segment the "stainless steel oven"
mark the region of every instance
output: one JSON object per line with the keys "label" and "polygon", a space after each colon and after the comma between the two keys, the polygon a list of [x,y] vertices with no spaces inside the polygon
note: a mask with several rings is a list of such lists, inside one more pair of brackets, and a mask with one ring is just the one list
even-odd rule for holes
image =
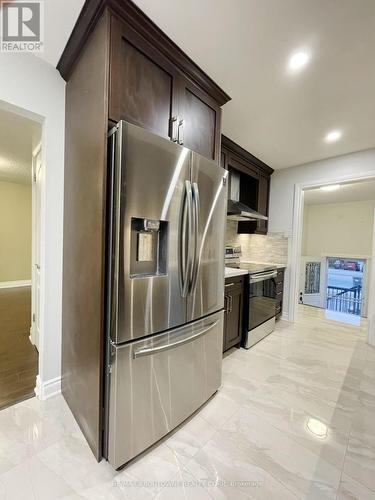
{"label": "stainless steel oven", "polygon": [[249,285],[248,320],[246,336],[244,338],[244,347],[249,348],[271,333],[275,327],[276,305],[276,283],[275,279],[277,275],[277,269],[273,269],[257,273],[250,274]]}

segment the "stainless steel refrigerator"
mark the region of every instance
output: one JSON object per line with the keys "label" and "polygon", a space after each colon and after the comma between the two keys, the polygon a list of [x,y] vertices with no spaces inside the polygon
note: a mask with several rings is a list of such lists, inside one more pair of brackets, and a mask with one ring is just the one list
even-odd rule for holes
{"label": "stainless steel refrigerator", "polygon": [[224,242],[226,211],[226,184],[227,172],[215,163],[175,143],[126,122],[120,122],[109,135],[110,172],[109,209],[108,303],[107,314],[106,405],[105,455],[114,467],[118,468],[142,452],[185,420],[216,392],[221,383],[224,289]]}

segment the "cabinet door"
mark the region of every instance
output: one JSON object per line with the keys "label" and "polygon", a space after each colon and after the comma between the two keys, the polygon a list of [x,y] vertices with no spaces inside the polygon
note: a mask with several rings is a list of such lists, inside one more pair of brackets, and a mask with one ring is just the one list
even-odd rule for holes
{"label": "cabinet door", "polygon": [[[265,177],[262,173],[259,178],[258,199],[258,212],[264,215],[268,216],[269,210],[269,199],[270,177]],[[257,233],[263,234],[267,234],[268,228],[268,221],[260,220],[258,222]]]}
{"label": "cabinet door", "polygon": [[172,125],[172,117],[178,114],[178,88],[176,83],[177,73],[175,68],[158,50],[153,47],[127,24],[113,16],[111,20],[111,50],[110,79],[109,118],[116,122],[122,119],[147,129],[162,136],[171,138],[174,133]]}
{"label": "cabinet door", "polygon": [[225,300],[224,331],[223,351],[225,351],[241,342],[242,332],[242,323],[243,301],[243,291],[242,284],[236,284],[230,287],[226,285]]}
{"label": "cabinet door", "polygon": [[180,118],[183,122],[180,128],[180,140],[185,146],[210,159],[220,162],[220,153],[221,135],[220,131],[221,125],[221,110],[214,100],[189,81],[182,77],[179,81],[179,93],[180,97],[179,104],[179,110]]}

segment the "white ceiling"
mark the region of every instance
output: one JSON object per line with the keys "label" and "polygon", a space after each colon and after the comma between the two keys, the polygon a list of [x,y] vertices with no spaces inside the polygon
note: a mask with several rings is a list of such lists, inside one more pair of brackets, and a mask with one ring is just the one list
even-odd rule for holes
{"label": "white ceiling", "polygon": [[318,189],[309,190],[305,191],[304,196],[305,205],[311,205],[329,204],[362,201],[375,201],[375,180],[370,180],[372,181],[342,184],[340,188],[336,191],[329,192]]}
{"label": "white ceiling", "polygon": [[[134,0],[153,20],[232,97],[232,101],[225,105],[223,113],[223,129],[224,133],[274,168],[278,169],[364,149],[375,147],[375,101],[374,97],[375,79],[375,0],[225,0]],[[84,0],[47,0],[46,46],[45,59],[56,65]],[[289,56],[297,50],[307,50],[311,55],[311,61],[303,71],[291,75],[287,68]],[[336,143],[326,144],[323,139],[326,133],[333,129],[342,129],[343,138]]]}
{"label": "white ceiling", "polygon": [[0,181],[12,182],[26,184],[31,183],[32,167],[32,145],[33,135],[36,131],[38,125],[30,120],[0,109]]}

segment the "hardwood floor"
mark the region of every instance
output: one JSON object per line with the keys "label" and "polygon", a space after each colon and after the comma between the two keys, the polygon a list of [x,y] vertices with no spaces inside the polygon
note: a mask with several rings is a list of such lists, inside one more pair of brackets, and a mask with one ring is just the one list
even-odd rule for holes
{"label": "hardwood floor", "polygon": [[10,405],[33,394],[35,386],[38,369],[38,352],[29,340],[31,316],[31,287],[18,287],[20,288],[0,289],[0,408]]}

